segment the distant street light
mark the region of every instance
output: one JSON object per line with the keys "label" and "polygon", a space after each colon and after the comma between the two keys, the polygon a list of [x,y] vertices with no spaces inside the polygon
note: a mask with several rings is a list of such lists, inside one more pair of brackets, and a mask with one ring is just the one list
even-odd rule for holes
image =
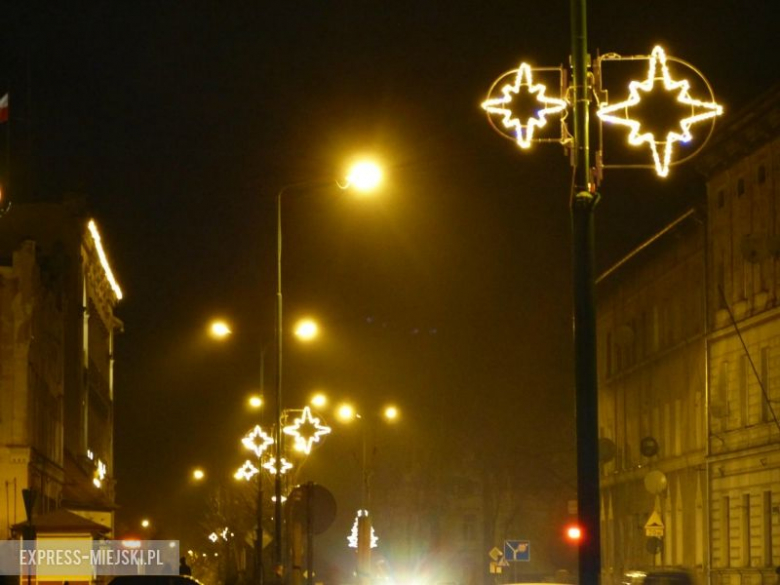
{"label": "distant street light", "polygon": [[[293,191],[310,189],[320,187],[337,186],[343,190],[353,188],[359,191],[368,191],[377,187],[382,178],[382,173],[377,164],[361,161],[354,165],[347,175],[345,185],[334,179],[297,182],[283,186],[276,194],[276,230],[277,242],[276,265],[276,309],[275,338],[276,360],[276,395],[275,460],[281,462],[283,453],[283,437],[282,370],[283,358],[282,335],[283,318],[282,309],[282,223],[281,203],[283,196]],[[282,540],[282,482],[281,473],[276,473],[274,485],[275,498],[274,568],[277,578],[281,583],[284,569],[282,558],[283,547]]]}
{"label": "distant street light", "polygon": [[347,178],[352,187],[361,192],[369,192],[375,189],[382,180],[383,173],[381,169],[376,163],[369,161],[361,161],[352,166]]}
{"label": "distant street light", "polygon": [[209,333],[212,338],[216,339],[221,340],[226,338],[232,334],[232,332],[229,326],[225,321],[221,320],[215,320],[210,323],[209,328]]}
{"label": "distant street light", "polygon": [[325,406],[328,401],[326,395],[321,393],[317,393],[312,397],[310,401],[311,405],[317,408],[321,408]]}
{"label": "distant street light", "polygon": [[317,337],[319,330],[317,322],[310,318],[306,318],[299,321],[296,325],[294,331],[295,336],[302,341],[307,342],[312,340]]}
{"label": "distant street light", "polygon": [[147,519],[145,518],[141,520],[141,527],[145,529],[149,528],[150,526],[150,521]]}
{"label": "distant street light", "polygon": [[192,476],[194,480],[198,481],[202,481],[205,477],[205,473],[203,469],[201,468],[195,468],[192,473]]}

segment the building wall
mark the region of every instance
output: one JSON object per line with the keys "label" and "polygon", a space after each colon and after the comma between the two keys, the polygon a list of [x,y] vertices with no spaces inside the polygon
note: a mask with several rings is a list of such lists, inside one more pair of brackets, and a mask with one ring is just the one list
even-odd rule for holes
{"label": "building wall", "polygon": [[775,567],[780,565],[780,365],[780,307],[778,303],[780,238],[778,231],[780,168],[780,138],[754,134],[767,118],[777,119],[780,103],[777,97],[761,104],[752,123],[740,125],[716,146],[721,158],[714,159],[708,171],[707,190],[710,221],[709,238],[710,269],[713,275],[708,287],[710,327],[708,375],[710,380],[709,439],[711,490],[710,502],[713,584],[776,583]]}
{"label": "building wall", "polygon": [[3,505],[0,509],[0,531],[6,538],[10,533],[10,525],[26,519],[20,490],[36,485],[41,491],[40,511],[47,511],[57,506],[63,483],[63,390],[62,327],[57,295],[43,284],[36,258],[37,248],[34,242],[26,241],[13,253],[11,266],[0,268],[0,402],[0,473]]}
{"label": "building wall", "polygon": [[[602,444],[602,566],[605,583],[619,583],[626,571],[656,566],[689,566],[702,573],[706,570],[703,494],[705,487],[705,341],[704,272],[705,229],[703,215],[692,210],[601,278],[598,285],[599,421]],[[654,509],[659,513],[665,527],[658,553],[650,552],[645,525]],[[665,480],[665,489],[648,482],[654,477]]]}
{"label": "building wall", "polygon": [[[602,440],[602,544],[605,581],[618,583],[622,570],[655,566],[682,566],[693,570],[701,582],[717,585],[776,584],[775,568],[780,564],[780,271],[780,201],[780,87],[773,88],[720,129],[698,164],[707,185],[706,212],[664,231],[611,270],[599,283],[599,416]],[[663,543],[658,554],[648,553],[645,523],[652,509],[658,510],[664,525]],[[656,471],[663,472],[667,487],[655,498],[645,481]],[[657,455],[641,455],[639,441],[650,435],[658,442]]]}
{"label": "building wall", "polygon": [[[0,235],[0,491],[0,538],[10,537],[10,525],[26,520],[20,490],[31,487],[40,493],[35,513],[39,515],[61,507],[89,516],[113,517],[114,495],[111,473],[113,466],[113,335],[122,324],[112,315],[117,299],[108,279],[82,207],[72,203],[15,206],[4,218]],[[99,486],[93,480],[104,474]]]}

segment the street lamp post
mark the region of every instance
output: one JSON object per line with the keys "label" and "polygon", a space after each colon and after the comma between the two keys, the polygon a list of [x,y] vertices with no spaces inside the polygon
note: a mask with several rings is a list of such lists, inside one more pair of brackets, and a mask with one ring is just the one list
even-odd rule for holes
{"label": "street lamp post", "polygon": [[[500,87],[500,97],[492,95],[481,105],[489,114],[495,117],[521,148],[528,149],[533,142],[555,141],[550,135],[534,138],[534,132],[545,127],[548,116],[562,114],[559,142],[569,148],[574,169],[570,206],[571,210],[575,377],[576,402],[578,515],[582,535],[579,541],[579,584],[596,585],[601,573],[598,438],[598,398],[597,375],[594,239],[594,211],[599,199],[597,184],[605,168],[654,168],[659,176],[666,177],[670,166],[687,160],[700,151],[707,139],[691,155],[674,161],[673,145],[692,140],[691,126],[720,116],[723,108],[715,103],[709,83],[696,68],[680,60],[667,57],[661,47],[655,47],[650,56],[623,57],[613,53],[598,57],[591,66],[587,46],[586,0],[570,0],[570,17],[572,85],[557,98],[548,96],[546,84],[532,81],[532,71],[548,71],[552,68],[534,68],[524,62],[519,68],[500,77],[493,85],[490,92]],[[605,164],[603,143],[600,125],[594,171],[590,154],[589,111],[594,95],[599,105],[597,112],[599,123],[606,122],[629,129],[628,141],[631,146],[648,146],[653,156],[653,165]],[[687,115],[658,134],[630,112],[647,94],[656,93],[673,94],[677,102],[688,108]],[[601,71],[603,61],[648,60],[649,70],[645,81],[631,81],[628,86],[629,98],[610,104]],[[694,72],[708,89],[711,101],[698,100],[689,94],[689,80],[673,78],[667,66],[667,60],[674,61]],[[511,106],[515,96],[521,92],[527,94],[536,102],[533,113],[519,115]],[[570,108],[573,114],[573,134],[569,134],[565,114]],[[499,83],[508,75],[514,75],[514,83]],[[563,72],[560,68],[561,88],[565,86]],[[493,128],[503,133],[490,117]]]}
{"label": "street lamp post", "polygon": [[[343,185],[335,179],[298,182],[284,186],[276,194],[276,301],[275,324],[276,374],[275,384],[276,388],[276,398],[275,413],[276,423],[274,435],[276,461],[281,463],[283,452],[283,437],[282,426],[283,410],[282,399],[283,347],[282,334],[283,328],[282,263],[282,215],[281,204],[283,196],[289,191],[337,185],[341,190],[353,187],[365,191],[373,189],[381,179],[381,171],[374,163],[360,162],[354,166]],[[274,571],[279,582],[283,581],[282,504],[282,484],[281,473],[276,473],[274,481],[275,505],[274,510]]]}

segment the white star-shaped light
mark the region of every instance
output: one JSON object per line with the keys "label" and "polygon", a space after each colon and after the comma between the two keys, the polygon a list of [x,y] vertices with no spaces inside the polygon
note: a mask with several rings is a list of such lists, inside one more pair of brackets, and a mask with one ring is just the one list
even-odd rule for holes
{"label": "white star-shaped light", "polygon": [[[673,146],[675,142],[687,142],[692,139],[690,129],[693,124],[721,115],[723,111],[722,106],[712,102],[705,102],[692,98],[689,92],[691,84],[686,80],[673,80],[666,63],[666,55],[662,47],[655,46],[649,60],[648,77],[643,81],[630,81],[629,86],[629,97],[624,101],[613,104],[602,104],[598,111],[598,116],[604,121],[626,126],[630,128],[628,140],[630,144],[637,146],[647,143],[651,148],[656,172],[663,177],[667,176],[672,158]],[[662,138],[656,138],[652,132],[642,132],[640,122],[629,117],[628,110],[642,101],[641,92],[648,93],[654,90],[656,81],[662,81],[664,90],[668,92],[678,91],[677,102],[691,107],[692,115],[679,120],[679,129],[671,130]],[[624,116],[617,116],[612,113],[624,110]],[[662,146],[662,154],[658,151]]]}
{"label": "white star-shaped light", "polygon": [[258,459],[268,447],[274,443],[273,438],[268,435],[259,425],[256,425],[252,431],[245,436],[242,440],[243,445],[248,449],[254,452]]}
{"label": "white star-shaped light", "polygon": [[302,411],[302,415],[294,420],[292,425],[287,426],[283,428],[284,433],[293,436],[295,440],[295,448],[307,454],[311,453],[312,444],[320,441],[322,436],[331,432],[331,428],[321,424],[320,419],[314,416],[307,405]]}
{"label": "white star-shaped light", "polygon": [[[521,63],[515,77],[514,83],[505,85],[501,90],[502,96],[498,98],[489,99],[482,103],[482,108],[489,113],[503,116],[502,121],[503,126],[514,131],[517,144],[524,149],[529,148],[533,139],[535,129],[545,127],[548,115],[560,113],[567,108],[567,101],[546,96],[546,85],[539,83],[533,83],[531,66],[526,63]],[[536,101],[543,106],[535,115],[522,120],[515,116],[514,112],[507,107],[524,88],[530,94],[535,96]]]}
{"label": "white star-shaped light", "polygon": [[[272,457],[269,461],[265,462],[263,466],[268,472],[275,476],[277,472],[276,459]],[[281,461],[281,469],[280,473],[283,474],[294,466],[289,462],[286,459],[282,458]]]}
{"label": "white star-shaped light", "polygon": [[251,461],[247,460],[237,471],[233,476],[237,479],[248,480],[252,478],[255,474],[259,473],[259,470]]}

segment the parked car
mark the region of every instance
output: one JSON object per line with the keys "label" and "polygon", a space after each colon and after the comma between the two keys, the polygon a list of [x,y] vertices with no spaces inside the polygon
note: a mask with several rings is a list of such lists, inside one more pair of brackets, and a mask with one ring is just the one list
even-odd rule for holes
{"label": "parked car", "polygon": [[694,585],[694,579],[692,574],[689,570],[682,568],[653,568],[653,569],[629,571],[625,573],[623,581],[624,585]]}

